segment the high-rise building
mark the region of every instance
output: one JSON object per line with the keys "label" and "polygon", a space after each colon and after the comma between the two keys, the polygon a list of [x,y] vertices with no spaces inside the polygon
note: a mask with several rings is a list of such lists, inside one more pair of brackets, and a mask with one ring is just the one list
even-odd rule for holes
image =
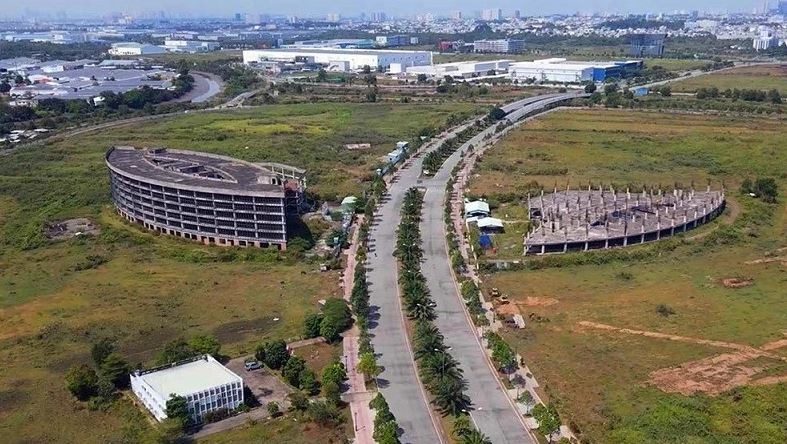
{"label": "high-rise building", "polygon": [[513,14],[513,18],[518,19],[522,18],[521,17],[521,13],[520,10],[514,10]]}
{"label": "high-rise building", "polygon": [[664,50],[664,43],[666,36],[665,34],[630,34],[630,40],[629,55],[636,57],[659,57],[663,56]]}
{"label": "high-rise building", "polygon": [[385,13],[383,12],[372,12],[371,15],[371,21],[374,22],[382,22],[386,21],[387,17]]}
{"label": "high-rise building", "polygon": [[521,53],[525,51],[525,40],[509,39],[500,39],[498,40],[477,40],[473,42],[475,52],[480,53]]}
{"label": "high-rise building", "polygon": [[326,21],[335,23],[340,21],[341,19],[341,15],[337,13],[328,13],[326,17]]}
{"label": "high-rise building", "polygon": [[452,19],[455,20],[461,20],[463,19],[463,15],[461,11],[454,11],[452,14]]}
{"label": "high-rise building", "polygon": [[502,10],[499,8],[493,8],[491,9],[483,9],[481,16],[482,20],[487,21],[495,21],[502,20]]}
{"label": "high-rise building", "polygon": [[779,1],[777,9],[778,13],[782,14],[787,15],[787,0],[781,0],[783,1]]}
{"label": "high-rise building", "polygon": [[759,32],[759,36],[753,39],[753,48],[757,51],[766,50],[774,46],[778,45],[778,38],[774,34],[773,30],[764,27],[760,27]]}

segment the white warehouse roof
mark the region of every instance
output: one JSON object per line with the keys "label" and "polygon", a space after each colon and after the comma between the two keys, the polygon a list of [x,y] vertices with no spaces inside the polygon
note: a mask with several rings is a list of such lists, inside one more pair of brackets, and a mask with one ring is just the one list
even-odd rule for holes
{"label": "white warehouse roof", "polygon": [[503,223],[501,219],[490,217],[484,217],[486,218],[481,218],[477,220],[477,225],[479,229],[486,228],[503,228]]}
{"label": "white warehouse roof", "polygon": [[210,388],[235,382],[242,383],[242,379],[237,375],[225,367],[209,355],[204,355],[206,357],[172,367],[146,373],[142,373],[138,376],[165,400],[172,394],[183,396],[203,391]]}
{"label": "white warehouse roof", "polygon": [[466,214],[477,212],[482,212],[488,214],[490,213],[490,208],[488,203],[484,201],[476,200],[478,201],[466,202],[464,208]]}

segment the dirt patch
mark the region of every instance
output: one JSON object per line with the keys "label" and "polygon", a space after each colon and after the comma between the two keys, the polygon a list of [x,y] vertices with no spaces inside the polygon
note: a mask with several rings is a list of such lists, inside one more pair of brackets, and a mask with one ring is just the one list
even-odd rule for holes
{"label": "dirt patch", "polygon": [[[769,352],[787,346],[787,339],[779,340],[766,344],[759,348],[743,344],[687,337],[656,332],[621,328],[609,325],[586,321],[582,321],[578,324],[583,327],[681,342],[687,342],[730,349],[733,351],[694,361],[687,362],[677,366],[656,370],[650,373],[648,383],[653,385],[666,392],[687,395],[702,393],[714,396],[736,387],[753,384],[766,385],[783,381],[787,376],[778,376],[755,379],[756,375],[768,369],[767,360],[787,362],[787,358]],[[756,359],[757,365],[752,364]]]}
{"label": "dirt patch", "polygon": [[742,278],[733,277],[729,278],[724,278],[720,281],[725,288],[730,288],[734,289],[747,287],[753,284],[753,279],[747,278]]}
{"label": "dirt patch", "polygon": [[512,303],[506,304],[495,304],[495,311],[498,315],[503,316],[511,316],[521,314],[518,304]]}
{"label": "dirt patch", "polygon": [[682,364],[678,366],[657,370],[650,373],[649,382],[665,392],[687,395],[698,393],[704,393],[710,395],[717,395],[733,388],[749,384],[753,376],[762,371],[763,367],[751,367],[743,364],[760,356],[756,352],[738,352],[718,355],[703,359]]}
{"label": "dirt patch", "polygon": [[47,238],[54,240],[65,240],[76,236],[89,235],[97,235],[101,230],[90,220],[86,218],[75,218],[52,223],[47,226]]}
{"label": "dirt patch", "polygon": [[350,144],[345,144],[345,148],[349,150],[359,150],[372,148],[370,143],[352,143]]}
{"label": "dirt patch", "polygon": [[771,257],[754,260],[743,262],[747,265],[768,264],[766,263],[780,262],[787,267],[787,256],[774,256],[776,257]]}
{"label": "dirt patch", "polygon": [[517,305],[528,306],[549,306],[557,304],[559,302],[557,299],[551,298],[531,297],[527,297],[524,301],[518,302],[517,301]]}

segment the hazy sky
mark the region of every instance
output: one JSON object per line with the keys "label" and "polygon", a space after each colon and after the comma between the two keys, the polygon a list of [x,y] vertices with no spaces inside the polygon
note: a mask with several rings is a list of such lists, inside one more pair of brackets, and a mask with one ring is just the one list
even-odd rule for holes
{"label": "hazy sky", "polygon": [[763,1],[748,0],[553,0],[546,2],[507,0],[490,0],[486,2],[471,0],[434,0],[426,2],[422,0],[407,0],[374,2],[354,0],[303,0],[286,2],[265,0],[124,0],[118,1],[96,0],[37,0],[33,2],[2,0],[3,8],[2,15],[10,16],[30,11],[38,11],[52,13],[63,11],[70,17],[118,12],[135,13],[160,10],[170,14],[229,16],[236,12],[284,14],[306,17],[334,12],[354,16],[361,12],[380,11],[395,15],[411,15],[430,12],[437,15],[447,15],[456,10],[469,13],[485,8],[503,8],[504,15],[508,15],[515,9],[519,9],[523,14],[530,15],[553,13],[597,12],[623,12],[628,13],[665,12],[696,9],[717,12],[751,11],[755,7],[762,8]]}

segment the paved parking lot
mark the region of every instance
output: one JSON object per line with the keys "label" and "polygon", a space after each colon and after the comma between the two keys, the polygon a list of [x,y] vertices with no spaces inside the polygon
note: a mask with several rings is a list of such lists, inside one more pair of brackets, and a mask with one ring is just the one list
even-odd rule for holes
{"label": "paved parking lot", "polygon": [[260,404],[265,405],[271,401],[276,401],[283,410],[285,407],[284,402],[286,401],[287,395],[294,390],[272,374],[270,370],[264,367],[260,369],[250,371],[246,371],[244,363],[248,357],[239,357],[229,361],[226,366],[242,378],[245,386],[249,388]]}

